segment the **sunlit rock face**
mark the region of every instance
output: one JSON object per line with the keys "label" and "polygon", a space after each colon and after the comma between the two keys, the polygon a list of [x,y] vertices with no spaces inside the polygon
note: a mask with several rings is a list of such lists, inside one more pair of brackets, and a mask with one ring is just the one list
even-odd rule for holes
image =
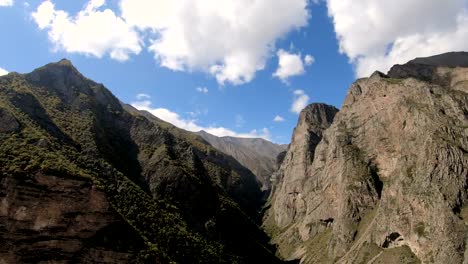
{"label": "sunlit rock face", "polygon": [[[466,224],[468,215],[468,67],[467,53],[450,53],[432,57],[413,60],[407,64],[394,66],[387,75],[376,72],[371,77],[358,80],[350,88],[340,111],[335,117],[330,127],[324,131],[317,146],[306,144],[314,133],[301,128],[305,126],[302,115],[295,131],[292,144],[282,165],[266,216],[264,226],[278,246],[280,255],[286,259],[301,259],[302,263],[366,263],[370,261],[377,263],[463,263],[467,261],[468,228]],[[299,140],[301,144],[295,149],[294,142]]]}

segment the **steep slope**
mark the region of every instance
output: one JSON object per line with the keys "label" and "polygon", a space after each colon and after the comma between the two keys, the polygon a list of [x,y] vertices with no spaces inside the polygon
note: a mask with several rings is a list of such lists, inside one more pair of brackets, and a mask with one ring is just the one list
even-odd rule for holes
{"label": "steep slope", "polygon": [[254,175],[232,158],[216,150],[199,137],[174,127],[154,117],[122,104],[103,86],[84,77],[66,60],[44,66],[26,75],[11,73],[0,78],[0,246],[0,262],[12,263],[63,262],[122,263],[134,262],[165,263],[172,261],[179,263],[253,263],[278,261],[266,246],[268,239],[252,220],[261,206],[262,194]]}
{"label": "steep slope", "polygon": [[[338,112],[338,108],[324,104],[311,104],[301,111],[299,116],[298,123],[294,130],[290,146],[282,160],[279,168],[272,177],[272,182],[273,188],[269,203],[269,208],[264,218],[264,226],[269,233],[273,236],[273,242],[280,245],[280,253],[284,256],[292,254],[286,248],[290,241],[284,241],[284,248],[283,245],[283,235],[279,235],[278,231],[283,230],[299,218],[305,213],[305,203],[302,197],[304,184],[308,179],[307,171],[314,158],[315,148],[322,138],[324,132],[332,123],[335,116]],[[287,259],[294,259],[300,257],[294,254]]]}
{"label": "steep slope", "polygon": [[207,142],[220,151],[235,158],[241,164],[253,172],[262,186],[262,190],[268,192],[271,188],[270,177],[276,169],[276,159],[279,154],[287,149],[287,145],[279,145],[260,138],[248,138],[224,137],[217,137],[204,131],[197,132],[197,134],[204,138]]}
{"label": "steep slope", "polygon": [[[272,205],[267,214],[265,226],[273,236],[273,242],[278,243],[280,255],[286,259],[299,259],[306,263],[466,263],[468,259],[468,205],[468,68],[464,68],[467,62],[464,54],[458,56],[454,53],[425,59],[419,59],[404,65],[398,65],[391,69],[389,76],[376,72],[371,77],[358,80],[351,87],[341,109],[315,149],[314,159],[293,166],[296,174],[285,174],[278,184],[279,188],[273,194]],[[285,189],[295,179],[300,179],[301,183]],[[464,58],[461,62],[452,58]]]}

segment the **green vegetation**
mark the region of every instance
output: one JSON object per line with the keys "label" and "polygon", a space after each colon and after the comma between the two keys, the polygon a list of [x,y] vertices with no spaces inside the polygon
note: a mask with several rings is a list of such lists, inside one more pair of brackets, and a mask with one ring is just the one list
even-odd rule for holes
{"label": "green vegetation", "polygon": [[414,227],[414,231],[418,234],[419,237],[425,237],[427,234],[426,227],[424,222],[420,222]]}
{"label": "green vegetation", "polygon": [[383,78],[383,80],[391,84],[398,85],[400,85],[404,80],[405,79],[389,78]]}
{"label": "green vegetation", "polygon": [[378,206],[374,207],[374,208],[364,215],[359,223],[355,239],[356,241],[359,240],[364,233],[375,218],[377,215],[378,210]]}
{"label": "green vegetation", "polygon": [[460,216],[464,221],[467,226],[468,224],[468,206],[465,206],[461,208],[460,212]]}
{"label": "green vegetation", "polygon": [[417,264],[421,263],[420,261],[414,254],[408,246],[400,246],[402,247],[398,247],[389,249],[385,249],[381,255],[376,259],[375,259],[373,263],[386,264],[400,263],[411,264]]}
{"label": "green vegetation", "polygon": [[[24,75],[13,74],[0,78],[0,107],[13,116],[20,125],[19,131],[0,134],[0,178],[8,176],[27,178],[38,173],[73,179],[78,178],[93,182],[96,187],[105,193],[107,199],[113,208],[122,218],[132,232],[143,241],[138,248],[131,249],[140,262],[159,263],[214,263],[277,262],[272,249],[264,246],[268,244],[268,238],[242,210],[250,210],[241,198],[251,199],[251,211],[255,210],[255,190],[244,173],[245,169],[232,159],[228,158],[201,141],[199,137],[187,133],[159,120],[152,120],[136,112],[126,111],[114,97],[102,86],[78,76],[79,80],[65,76],[57,76],[63,81],[55,81],[42,78],[39,83],[32,82]],[[169,192],[157,193],[158,189],[145,182],[143,173],[175,181],[179,179],[190,188],[206,188],[191,190],[211,197],[210,204],[184,197],[177,197]],[[209,212],[200,211],[195,217],[212,217],[217,225],[212,234],[203,232],[195,224],[203,226],[204,222],[193,224],[187,211],[193,203]],[[233,199],[238,196],[241,208]],[[42,67],[39,71],[49,71],[48,67]],[[69,84],[72,79],[78,83]],[[99,243],[98,239],[89,243]]]}
{"label": "green vegetation", "polygon": [[372,243],[365,241],[361,247],[360,247],[355,260],[354,259],[354,263],[359,264],[366,264],[384,250],[374,243]]}
{"label": "green vegetation", "polygon": [[330,258],[329,260],[328,251],[328,247],[331,237],[332,233],[331,229],[328,229],[323,232],[317,235],[309,241],[307,243],[307,247],[309,252],[314,252],[313,254],[309,255],[307,255],[305,262],[308,263],[333,263],[333,262]]}

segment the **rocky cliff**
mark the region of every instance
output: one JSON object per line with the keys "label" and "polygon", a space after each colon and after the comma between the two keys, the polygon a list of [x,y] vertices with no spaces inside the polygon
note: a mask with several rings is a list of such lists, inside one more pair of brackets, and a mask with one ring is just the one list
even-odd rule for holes
{"label": "rocky cliff", "polygon": [[262,202],[263,195],[253,174],[231,157],[216,150],[200,137],[179,129],[150,115],[123,104],[103,86],[82,76],[69,61],[63,60],[37,69],[29,74],[11,73],[0,78],[0,263],[63,263],[74,262],[103,263],[277,263],[273,250],[267,244],[268,238],[258,227],[254,221]]}
{"label": "rocky cliff", "polygon": [[217,137],[204,131],[197,132],[197,134],[204,138],[209,143],[214,147],[224,153],[233,157],[241,164],[252,171],[261,185],[262,191],[269,192],[271,188],[271,177],[273,173],[277,168],[277,158],[279,154],[287,149],[287,145],[279,145],[260,138],[247,138],[225,137]]}
{"label": "rocky cliff", "polygon": [[406,64],[394,66],[387,75],[376,72],[371,77],[357,80],[351,87],[339,113],[335,117],[330,127],[321,131],[321,136],[312,144],[307,144],[317,133],[308,131],[307,127],[328,124],[317,120],[303,121],[308,109],[302,113],[289,150],[282,164],[266,216],[264,225],[279,248],[279,254],[286,259],[300,259],[302,263],[468,263],[468,73],[466,53],[451,53],[428,58],[417,59]]}
{"label": "rocky cliff", "polygon": [[[269,209],[266,214],[264,221],[264,225],[273,238],[273,242],[280,246],[280,250],[285,251],[282,246],[291,243],[288,241],[283,241],[283,236],[278,231],[283,230],[305,214],[306,205],[303,196],[306,195],[303,191],[304,183],[308,180],[308,176],[307,172],[314,159],[315,149],[323,137],[323,133],[332,123],[335,116],[338,112],[338,108],[324,104],[311,104],[301,111],[299,116],[298,123],[294,130],[291,142],[288,150],[282,159],[280,159],[281,164],[276,172],[272,175],[272,183],[273,187],[269,203]],[[291,260],[300,257],[294,254],[287,258]],[[284,251],[280,253],[286,255]]]}

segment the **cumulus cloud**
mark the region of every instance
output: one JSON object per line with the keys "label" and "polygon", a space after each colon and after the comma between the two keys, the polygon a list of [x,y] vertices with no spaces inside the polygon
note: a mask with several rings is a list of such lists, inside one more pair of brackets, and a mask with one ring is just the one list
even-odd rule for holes
{"label": "cumulus cloud", "polygon": [[305,65],[309,66],[313,64],[315,62],[315,58],[312,56],[308,54],[304,57],[304,61]]}
{"label": "cumulus cloud", "polygon": [[408,0],[386,1],[362,0],[327,0],[329,14],[333,19],[335,31],[339,40],[340,52],[345,53],[356,67],[356,73],[357,77],[367,76],[376,70],[385,72],[393,65],[397,63],[403,63],[416,57],[428,56],[450,51],[468,50],[468,0],[453,0],[449,1],[429,0]]}
{"label": "cumulus cloud", "polygon": [[13,0],[0,0],[0,7],[13,6],[14,3]]}
{"label": "cumulus cloud", "polygon": [[275,122],[283,122],[286,120],[284,118],[279,115],[276,115],[273,120]]}
{"label": "cumulus cloud", "polygon": [[62,10],[56,10],[54,4],[48,0],[40,4],[35,12],[32,13],[32,17],[40,29],[48,32],[49,39],[53,44],[55,48],[71,53],[75,52],[93,56],[100,58],[107,54],[112,58],[119,61],[124,61],[128,59],[131,54],[139,54],[141,50],[141,42],[138,32],[127,24],[123,19],[115,15],[113,11],[109,9],[100,10],[105,3],[105,0],[93,0],[89,1],[85,8],[73,16]]}
{"label": "cumulus cloud", "polygon": [[309,101],[309,96],[303,91],[305,90],[295,90],[293,93],[294,99],[290,110],[295,113],[299,114],[303,108],[304,109],[306,107]]}
{"label": "cumulus cloud", "polygon": [[140,110],[144,110],[149,112],[155,116],[163,120],[172,124],[177,127],[184,129],[188,131],[197,132],[203,130],[209,133],[220,137],[224,136],[228,136],[246,138],[262,138],[267,140],[271,140],[271,134],[269,130],[265,128],[258,130],[253,130],[249,132],[245,133],[240,133],[224,127],[218,126],[202,126],[198,124],[196,119],[184,118],[175,112],[165,108],[158,108],[152,107],[152,104],[150,100],[146,99],[140,100],[131,103],[132,106]]}
{"label": "cumulus cloud", "polygon": [[254,77],[256,72],[264,68],[266,61],[274,47],[276,40],[292,30],[305,26],[309,17],[309,13],[307,8],[308,0],[264,0],[250,1],[228,0],[121,0],[120,5],[123,18],[130,24],[142,30],[148,30],[158,33],[150,37],[150,45],[149,49],[162,66],[174,70],[182,71],[201,70],[211,73],[221,85],[227,82],[234,84],[241,84],[251,81]]}
{"label": "cumulus cloud", "polygon": [[282,81],[287,83],[288,78],[294,76],[301,75],[305,73],[304,64],[308,66],[313,63],[314,59],[311,55],[306,55],[303,60],[299,54],[290,53],[282,49],[277,52],[278,60],[278,69],[272,75],[276,77]]}
{"label": "cumulus cloud", "polygon": [[209,92],[208,88],[204,87],[197,87],[196,90],[198,92],[206,94]]}
{"label": "cumulus cloud", "polygon": [[116,15],[112,10],[103,8],[106,0],[90,0],[85,8],[75,15],[71,15],[63,10],[56,10],[51,0],[47,0],[40,5],[32,15],[39,28],[48,32],[49,38],[56,48],[69,52],[77,52],[99,57],[109,54],[111,58],[122,61],[127,60],[131,54],[139,54],[144,43],[149,43],[148,49],[154,56],[161,66],[177,71],[204,71],[213,75],[220,84],[229,83],[236,85],[249,82],[255,77],[256,72],[263,69],[274,48],[276,40],[293,30],[306,26],[309,19],[308,0],[259,0],[255,1],[221,0],[119,0],[120,16]]}
{"label": "cumulus cloud", "polygon": [[0,76],[1,76],[5,75],[9,73],[8,71],[2,68],[0,68]]}

